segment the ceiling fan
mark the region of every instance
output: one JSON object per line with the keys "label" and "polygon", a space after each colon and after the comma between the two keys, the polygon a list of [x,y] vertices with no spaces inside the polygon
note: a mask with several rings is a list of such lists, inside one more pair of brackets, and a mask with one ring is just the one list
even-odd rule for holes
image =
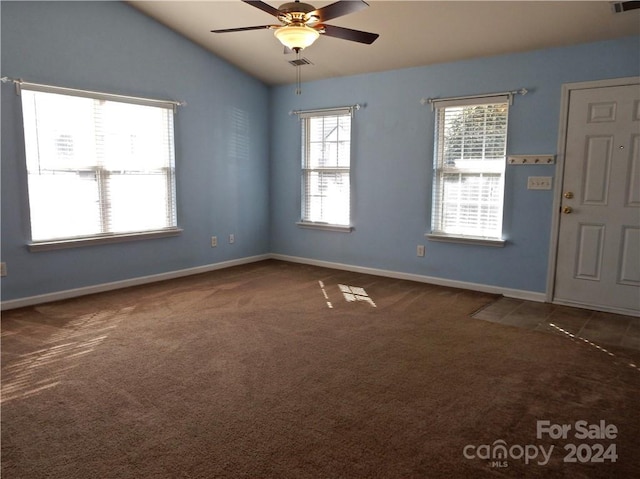
{"label": "ceiling fan", "polygon": [[212,30],[213,33],[227,33],[252,30],[265,29],[273,30],[276,37],[284,46],[298,53],[315,42],[321,34],[341,39],[367,44],[371,44],[378,38],[378,34],[325,24],[325,21],[349,14],[368,7],[367,3],[362,0],[341,0],[318,9],[311,5],[297,0],[282,5],[277,9],[260,0],[241,0],[244,2],[274,16],[280,21],[280,25],[264,25],[216,30]]}

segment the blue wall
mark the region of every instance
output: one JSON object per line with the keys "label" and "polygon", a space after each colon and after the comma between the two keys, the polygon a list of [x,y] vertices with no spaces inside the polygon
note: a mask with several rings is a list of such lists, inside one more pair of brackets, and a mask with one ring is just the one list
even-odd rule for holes
{"label": "blue wall", "polygon": [[[504,228],[507,244],[504,248],[430,242],[424,236],[429,230],[434,117],[429,107],[420,105],[420,98],[453,96],[528,88],[529,95],[517,97],[510,111],[508,154],[556,154],[562,83],[640,75],[640,45],[638,37],[584,45],[306,83],[301,96],[295,96],[291,85],[271,89],[124,4],[113,2],[1,2],[2,75],[56,85],[147,97],[183,100],[189,104],[176,115],[178,223],[185,230],[180,237],[34,253],[28,252],[28,213],[20,103],[11,85],[2,85],[2,260],[8,263],[9,275],[2,279],[2,301],[207,265],[271,252],[286,255],[537,292],[545,292],[554,192],[526,190],[527,176],[556,176],[556,166],[513,166],[507,168]],[[343,233],[301,229],[294,224],[300,217],[300,136],[298,120],[287,113],[291,110],[357,104],[367,105],[356,113],[353,132],[353,233]],[[426,244],[426,258],[416,257],[417,244]],[[236,234],[236,243],[230,246],[225,239],[230,232]],[[219,247],[210,248],[211,235],[219,236]]]}
{"label": "blue wall", "polygon": [[[510,111],[507,154],[556,154],[562,83],[640,75],[640,45],[638,36],[619,40],[394,71],[304,83],[301,97],[293,96],[291,85],[274,89],[271,116],[271,204],[272,252],[281,254],[536,292],[545,292],[552,221],[553,191],[527,191],[527,176],[556,176],[556,166],[507,166],[503,233],[508,242],[504,248],[427,241],[424,235],[430,230],[434,114],[429,107],[420,105],[420,98],[471,95],[527,88],[530,94],[516,97]],[[353,129],[352,186],[353,193],[352,234],[296,228],[295,222],[299,220],[300,188],[299,171],[300,157],[299,122],[287,114],[291,110],[353,105],[357,103],[367,105],[354,115]],[[426,244],[426,257],[416,257],[417,244]]]}
{"label": "blue wall", "polygon": [[[2,300],[7,300],[162,273],[266,253],[269,249],[268,176],[269,140],[268,136],[269,88],[123,3],[112,2],[1,2],[2,75],[34,82],[145,97],[186,101],[188,106],[179,108],[175,120],[178,224],[185,231],[178,237],[32,253],[25,246],[29,238],[28,213],[20,100],[11,84],[2,85],[2,261],[6,261],[9,274],[2,281]],[[209,247],[212,234],[220,237],[217,249]],[[226,239],[229,233],[235,233],[236,243],[230,246]]]}

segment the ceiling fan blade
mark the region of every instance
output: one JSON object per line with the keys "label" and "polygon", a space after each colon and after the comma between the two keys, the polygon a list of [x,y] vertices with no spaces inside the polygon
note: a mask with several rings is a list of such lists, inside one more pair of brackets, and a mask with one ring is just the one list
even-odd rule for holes
{"label": "ceiling fan blade", "polygon": [[280,14],[279,10],[267,4],[260,0],[242,0],[243,2],[253,6],[270,14],[276,17]]}
{"label": "ceiling fan blade", "polygon": [[321,8],[314,11],[309,14],[311,16],[317,16],[320,22],[333,19],[341,16],[356,12],[369,6],[367,3],[362,0],[341,0]]}
{"label": "ceiling fan blade", "polygon": [[324,24],[322,26],[325,35],[346,40],[367,44],[372,44],[379,36],[379,34],[371,33],[347,28]]}
{"label": "ceiling fan blade", "polygon": [[212,33],[227,33],[244,31],[264,29],[269,29],[273,27],[279,28],[278,27],[280,26],[268,25],[263,25],[259,26],[244,27],[225,29],[211,30]]}

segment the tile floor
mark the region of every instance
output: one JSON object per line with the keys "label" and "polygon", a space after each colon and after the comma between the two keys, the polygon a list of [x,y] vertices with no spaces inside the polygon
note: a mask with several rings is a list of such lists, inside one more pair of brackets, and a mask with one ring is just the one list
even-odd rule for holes
{"label": "tile floor", "polygon": [[540,303],[503,297],[474,314],[473,318],[529,329],[564,335],[571,334],[579,338],[588,340],[600,345],[613,345],[640,350],[640,318],[588,310],[545,303]]}

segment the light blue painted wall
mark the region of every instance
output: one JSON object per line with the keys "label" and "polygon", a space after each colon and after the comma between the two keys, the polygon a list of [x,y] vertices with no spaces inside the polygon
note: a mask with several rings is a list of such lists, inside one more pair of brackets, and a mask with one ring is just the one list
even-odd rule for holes
{"label": "light blue painted wall", "polygon": [[[430,223],[434,114],[419,102],[421,98],[471,95],[527,88],[531,93],[516,98],[510,110],[508,141],[508,154],[556,154],[562,83],[640,75],[640,44],[638,36],[618,40],[379,73],[312,82],[303,85],[302,96],[295,96],[291,85],[273,89],[271,117],[271,249],[274,253],[536,292],[545,292],[552,221],[553,191],[527,191],[527,176],[557,176],[556,166],[507,166],[504,221],[504,234],[508,244],[503,248],[434,242],[424,239]],[[353,126],[352,186],[354,231],[348,234],[298,228],[295,223],[300,217],[300,127],[296,118],[288,115],[289,110],[333,107],[358,103],[367,105],[355,114]],[[426,258],[418,258],[415,251],[418,244],[426,244]],[[312,46],[307,56],[312,57]]]}
{"label": "light blue painted wall", "polygon": [[[3,301],[211,264],[270,252],[538,292],[545,290],[553,192],[526,191],[526,176],[556,176],[555,166],[507,168],[505,222],[506,248],[496,248],[428,242],[424,236],[429,226],[434,114],[419,103],[420,98],[484,93],[526,87],[532,93],[517,98],[511,110],[508,153],[556,153],[561,87],[562,83],[640,75],[640,45],[638,37],[614,41],[307,83],[301,96],[294,96],[292,86],[269,88],[121,2],[1,2],[2,75],[51,84],[125,94],[187,101],[176,117],[178,217],[184,232],[180,237],[37,253],[27,251],[28,229],[27,196],[19,99],[10,85],[2,85],[2,254],[10,275],[2,279]],[[300,135],[298,121],[287,113],[293,109],[339,106],[358,103],[367,105],[355,115],[353,151],[353,211],[355,230],[350,234],[298,229],[300,194]],[[427,257],[416,258],[416,244],[427,244]],[[211,249],[209,236],[218,235],[220,246]],[[228,233],[236,234],[236,244],[228,245],[225,240]]]}
{"label": "light blue painted wall", "polygon": [[[268,172],[269,139],[268,134],[269,88],[123,3],[116,2],[1,2],[2,75],[42,83],[145,97],[187,101],[175,117],[178,224],[185,231],[180,237],[44,252],[30,253],[25,246],[29,237],[27,198],[20,106],[20,100],[10,84],[2,85],[2,245],[2,261],[7,262],[9,275],[2,279],[2,301],[162,273],[266,253],[269,249]],[[219,236],[219,247],[210,248],[211,235]],[[235,234],[236,242],[231,246],[225,240],[230,232]]]}

